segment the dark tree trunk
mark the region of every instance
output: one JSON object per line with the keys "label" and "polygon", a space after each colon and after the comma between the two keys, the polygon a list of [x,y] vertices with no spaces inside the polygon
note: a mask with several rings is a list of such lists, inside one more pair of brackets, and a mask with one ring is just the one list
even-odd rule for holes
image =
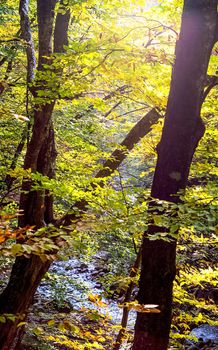
{"label": "dark tree trunk", "polygon": [[[179,202],[179,191],[186,187],[190,167],[193,155],[198,143],[204,132],[204,126],[200,117],[200,112],[203,89],[210,57],[215,40],[217,16],[217,0],[185,0],[182,21],[180,37],[176,49],[176,58],[173,71],[165,122],[161,141],[158,147],[158,159],[154,176],[151,195],[155,198],[172,202]],[[151,209],[151,223],[148,231],[144,236],[142,254],[142,266],[138,299],[141,304],[158,304],[161,312],[157,314],[138,313],[135,328],[135,334],[133,350],[167,350],[171,320],[172,298],[172,289],[175,272],[176,240],[170,243],[163,240],[149,240],[147,234],[152,234],[160,232],[160,228],[152,224],[152,205]]]}
{"label": "dark tree trunk", "polygon": [[[16,328],[20,321],[25,321],[28,309],[32,301],[36,290],[42,278],[47,271],[51,263],[50,259],[46,261],[35,255],[31,255],[29,258],[23,257],[17,257],[13,266],[9,282],[3,293],[0,296],[0,313],[13,314],[17,316],[15,322],[9,321],[0,325],[0,349],[5,350],[19,349],[19,342],[21,341],[23,332],[23,327]],[[52,221],[54,215],[49,204],[47,208],[48,199],[51,200],[51,195],[46,197],[44,191],[40,190],[41,191],[32,191],[25,195],[25,201],[21,202],[25,207],[24,215],[21,215],[20,226],[33,225],[37,228],[44,226]],[[49,133],[46,138],[39,153],[37,165],[37,171],[50,177],[54,175],[54,164],[56,156],[54,145],[54,134],[52,124],[51,124]],[[29,187],[31,182],[27,182]],[[25,182],[22,188],[25,188]]]}
{"label": "dark tree trunk", "polygon": [[0,350],[17,350],[19,347],[20,336],[23,332],[23,327],[17,327],[19,323],[26,320],[27,311],[33,299],[36,290],[43,276],[50,266],[50,262],[48,260],[46,263],[41,260],[40,257],[32,255],[29,259],[24,257],[18,257],[12,269],[10,280],[6,288],[0,297],[0,310],[1,314],[12,314],[16,316],[15,321],[9,321],[0,324]]}
{"label": "dark tree trunk", "polygon": [[[50,265],[50,260],[41,259],[38,255],[30,255],[29,259],[23,256],[17,257],[13,266],[9,282],[5,290],[0,296],[0,314],[14,314],[16,318],[14,322],[8,320],[4,323],[0,323],[0,350],[18,350],[22,337],[23,331],[23,327],[17,327],[20,322],[26,319],[28,309],[33,299],[34,294],[42,278]],[[38,172],[51,178],[54,177],[54,168],[56,155],[52,117],[55,101],[45,102],[35,107],[34,122],[31,139],[28,145],[24,163],[24,169],[31,169],[32,172]],[[23,180],[22,191],[20,198],[20,206],[21,214],[19,217],[19,226],[23,227],[30,225],[38,229],[53,221],[52,202],[52,196],[42,190],[35,191],[31,190],[32,184],[31,180]],[[54,11],[56,0],[37,0],[37,6],[39,41],[39,53],[38,68],[41,72],[45,69],[44,66],[52,52],[52,43],[54,15]],[[56,15],[56,33],[62,36],[57,40],[59,53],[66,43],[67,31],[68,25],[63,28],[58,28],[58,23],[61,24],[59,17],[63,20],[64,13]],[[69,12],[66,13],[65,21],[69,22]],[[47,87],[44,81],[43,88],[38,87],[41,90]],[[27,15],[27,9],[25,6],[25,15]],[[34,92],[37,97],[37,87]],[[21,0],[21,4],[28,3]],[[63,44],[61,46],[61,40],[63,40]],[[61,72],[58,72],[59,77]]]}

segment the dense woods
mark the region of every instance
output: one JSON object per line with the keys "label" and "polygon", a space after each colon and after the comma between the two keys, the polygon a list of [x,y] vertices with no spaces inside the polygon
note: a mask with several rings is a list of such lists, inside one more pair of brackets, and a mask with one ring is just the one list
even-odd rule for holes
{"label": "dense woods", "polygon": [[[216,318],[217,290],[217,155],[217,52],[218,25],[217,0],[112,1],[72,0],[3,0],[0,5],[0,187],[0,253],[0,350],[21,349],[124,349],[147,350],[186,349],[216,349],[218,342],[218,326]],[[198,336],[197,328],[207,330]]]}

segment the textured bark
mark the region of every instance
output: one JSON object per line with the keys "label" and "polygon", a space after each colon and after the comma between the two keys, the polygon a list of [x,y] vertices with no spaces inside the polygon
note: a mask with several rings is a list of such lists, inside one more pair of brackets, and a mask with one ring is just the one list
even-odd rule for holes
{"label": "textured bark", "polygon": [[[50,265],[50,261],[41,260],[39,256],[32,255],[28,258],[24,257],[17,257],[13,266],[9,282],[5,290],[0,296],[0,313],[13,314],[17,317],[14,322],[7,320],[7,323],[0,323],[0,350],[18,350],[23,334],[23,327],[17,327],[18,323],[26,319],[27,312],[39,283]],[[54,168],[56,155],[53,126],[52,121],[52,114],[55,104],[55,100],[36,106],[34,114],[34,122],[31,139],[28,145],[24,163],[24,169],[31,169],[32,173],[36,171],[51,178],[54,176]],[[22,191],[20,198],[20,206],[21,214],[19,217],[19,226],[24,227],[28,225],[34,225],[36,229],[44,226],[53,221],[52,204],[52,197],[43,190],[35,191],[31,190],[32,182],[23,180]],[[37,3],[39,50],[38,69],[42,71],[46,69],[44,66],[52,52],[52,46],[54,11],[56,0],[38,0]],[[67,33],[63,33],[62,38],[66,37]],[[69,14],[66,19],[69,23]],[[68,26],[63,28],[63,30],[67,30]],[[61,33],[61,28],[56,32]],[[58,14],[56,19],[58,20],[60,14]],[[37,95],[37,89],[33,92]],[[43,89],[39,85],[38,89]],[[58,71],[59,76],[61,71]]]}
{"label": "textured bark", "polygon": [[[130,131],[120,145],[123,149],[116,149],[111,155],[107,161],[102,165],[102,169],[98,171],[96,175],[95,174],[95,179],[100,178],[105,178],[111,175],[119,166],[127,156],[128,151],[132,150],[134,146],[139,142],[141,138],[148,134],[151,130],[153,125],[158,121],[161,116],[154,107],[153,109],[146,114]],[[57,227],[64,226],[69,226],[73,220],[77,220],[78,221],[83,212],[87,210],[88,202],[84,199],[78,201],[74,204],[74,208],[78,209],[76,214],[75,212],[67,214],[56,222]],[[105,183],[102,182],[99,184],[103,187]]]}
{"label": "textured bark", "polygon": [[[0,350],[19,349],[19,342],[21,341],[23,332],[23,327],[17,328],[17,324],[26,319],[27,311],[31,303],[36,290],[42,278],[50,265],[51,261],[42,261],[39,256],[32,255],[28,258],[24,257],[17,257],[12,269],[9,282],[5,290],[0,296],[0,313],[15,314],[17,318],[15,322],[9,321],[3,324],[0,324]],[[23,200],[22,205],[26,204],[24,213],[21,217],[21,225],[20,226],[33,225],[37,228],[44,226],[52,220],[53,214],[50,210],[50,206],[46,208],[46,197],[44,191],[31,191],[25,195],[25,203]],[[54,152],[54,140],[53,129],[51,125],[49,134],[40,151],[37,164],[37,171],[50,177],[53,175],[56,152]],[[51,197],[47,196],[47,201]]]}
{"label": "textured bark", "polygon": [[29,84],[34,78],[34,71],[36,67],[36,62],[34,49],[34,45],[33,43],[31,30],[29,16],[28,17],[29,0],[20,0],[20,4],[19,9],[20,16],[21,38],[25,40],[26,42],[27,63],[27,80]]}
{"label": "textured bark", "polygon": [[[46,139],[43,144],[39,154],[37,165],[38,167],[38,171],[43,174],[46,174],[50,179],[55,177],[55,164],[57,153],[55,145],[55,141],[53,124],[51,121],[51,123],[48,135]],[[50,223],[53,223],[54,219],[53,210],[53,196],[48,192],[50,191],[45,191],[44,194],[44,222],[46,225]]]}
{"label": "textured bark", "polygon": [[[158,159],[154,176],[151,195],[155,198],[172,202],[179,202],[179,191],[186,188],[191,163],[194,152],[200,139],[204,133],[204,127],[200,115],[201,104],[205,79],[212,48],[215,40],[217,15],[217,0],[185,0],[184,5],[180,37],[176,49],[176,58],[173,71],[165,121],[161,141],[158,147]],[[138,299],[141,304],[159,304],[160,314],[148,314],[138,313],[135,328],[135,334],[133,350],[167,350],[171,320],[172,298],[172,288],[175,271],[176,241],[168,242],[161,240],[152,241],[148,239],[147,233],[152,234],[160,232],[160,228],[152,224],[152,219],[148,231],[144,236],[142,252],[142,266]],[[152,216],[154,202],[150,208]]]}
{"label": "textured bark", "polygon": [[39,50],[38,70],[42,70],[43,68],[43,64],[48,63],[49,65],[49,57],[51,56],[52,52],[52,37],[54,17],[54,11],[57,0],[47,0],[45,1],[41,0],[37,0],[37,6],[38,28]]}
{"label": "textured bark", "polygon": [[[172,292],[172,286],[175,274],[175,266],[176,242],[168,243],[162,240],[151,241],[145,237],[144,239],[142,251],[142,265],[140,283],[139,287],[138,302],[141,304],[158,304],[158,309],[162,310],[160,314],[154,314],[138,313],[135,328],[135,335],[133,349],[136,350],[166,350],[168,346],[169,334],[171,322]],[[157,228],[155,227],[150,227],[148,234],[157,233]]]}

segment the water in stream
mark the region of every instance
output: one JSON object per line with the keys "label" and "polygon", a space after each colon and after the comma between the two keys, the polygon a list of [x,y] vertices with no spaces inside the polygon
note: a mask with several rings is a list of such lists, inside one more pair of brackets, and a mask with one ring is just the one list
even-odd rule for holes
{"label": "water in stream", "polygon": [[[122,315],[122,309],[118,307],[117,302],[113,300],[104,298],[104,291],[101,287],[101,284],[96,280],[98,276],[98,259],[96,259],[92,262],[87,264],[81,262],[76,258],[71,258],[67,261],[58,261],[53,263],[49,271],[51,279],[48,278],[43,280],[38,289],[38,293],[45,299],[54,300],[58,298],[64,301],[73,308],[78,310],[84,307],[89,308],[95,308],[94,304],[89,299],[88,295],[100,295],[103,301],[107,306],[103,307],[101,311],[103,313],[107,313],[111,316],[113,323],[118,324],[120,323]],[[134,325],[135,316],[135,312],[130,312],[130,324]]]}

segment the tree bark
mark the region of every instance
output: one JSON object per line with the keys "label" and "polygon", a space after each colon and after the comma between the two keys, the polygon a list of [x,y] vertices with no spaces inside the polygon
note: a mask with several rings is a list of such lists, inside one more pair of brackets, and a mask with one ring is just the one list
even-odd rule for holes
{"label": "tree bark", "polygon": [[[175,52],[176,57],[173,71],[165,121],[161,141],[158,147],[158,158],[151,193],[152,197],[163,200],[176,203],[180,201],[179,192],[186,187],[191,163],[194,152],[200,139],[204,133],[204,126],[200,116],[201,103],[208,64],[215,40],[217,16],[217,0],[185,0],[183,12],[180,37]],[[175,274],[176,240],[169,242],[162,240],[149,241],[148,236],[161,231],[160,228],[152,224],[153,203],[150,207],[151,223],[144,236],[142,252],[142,267],[139,288],[138,301],[142,304],[157,304],[161,312],[157,314],[138,313],[135,328],[133,350],[167,350],[171,321],[172,299],[172,287]],[[167,228],[161,228],[167,232]]]}
{"label": "tree bark", "polygon": [[33,81],[35,73],[34,71],[36,68],[36,62],[34,49],[34,45],[33,43],[31,30],[29,16],[28,17],[29,7],[29,0],[20,0],[20,4],[19,8],[20,18],[21,38],[25,40],[26,42],[27,65],[27,82],[29,83]]}

